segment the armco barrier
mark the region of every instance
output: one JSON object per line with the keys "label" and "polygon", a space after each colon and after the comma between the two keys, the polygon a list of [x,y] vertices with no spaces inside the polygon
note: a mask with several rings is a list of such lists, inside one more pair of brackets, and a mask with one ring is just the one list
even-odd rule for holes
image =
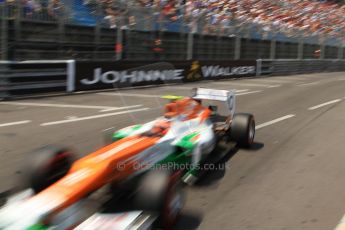
{"label": "armco barrier", "polygon": [[67,85],[68,79],[73,79],[69,76],[74,75],[74,60],[65,60],[61,61],[30,61],[16,62],[6,61],[0,62],[0,98],[6,99],[21,96],[54,92],[58,91],[63,92],[68,91]]}
{"label": "armco barrier", "polygon": [[283,75],[307,73],[329,72],[336,71],[345,71],[345,60],[300,60],[282,59],[274,60],[264,59],[260,60],[226,61],[178,61],[153,63],[146,61],[81,62],[73,60],[51,61],[32,61],[14,62],[6,61],[0,62],[0,99],[6,99],[35,94],[40,94],[56,92],[71,92],[85,90],[103,89],[117,87],[141,86],[168,83],[178,82],[182,83],[191,81],[212,80],[268,75]]}
{"label": "armco barrier", "polygon": [[271,59],[259,59],[257,61],[258,65],[261,65],[261,75],[268,75],[266,74],[275,75],[289,75],[293,74],[314,73],[326,72],[341,71],[345,71],[345,60],[333,59],[326,59],[322,60],[308,59],[299,60],[285,59],[269,60]]}

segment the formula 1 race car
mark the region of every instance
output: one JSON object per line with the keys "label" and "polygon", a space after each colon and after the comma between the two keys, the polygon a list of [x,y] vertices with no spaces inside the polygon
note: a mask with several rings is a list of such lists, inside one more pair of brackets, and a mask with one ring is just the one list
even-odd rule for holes
{"label": "formula 1 race car", "polygon": [[158,118],[148,123],[135,125],[127,127],[113,133],[111,141],[118,141],[124,138],[128,138],[141,136],[156,138],[156,142],[149,148],[144,151],[135,157],[136,165],[145,168],[149,168],[155,164],[175,166],[180,169],[182,164],[186,170],[183,171],[183,180],[188,184],[193,184],[197,181],[196,173],[198,169],[202,168],[202,163],[211,154],[220,154],[218,148],[219,144],[226,144],[231,141],[237,143],[238,146],[248,148],[253,144],[255,133],[255,121],[253,115],[246,113],[235,113],[235,92],[231,91],[199,88],[195,88],[192,93],[192,97],[185,97],[168,95],[161,98],[169,99],[170,103],[166,104],[164,110],[164,116]]}
{"label": "formula 1 race car", "polygon": [[[202,163],[208,156],[219,154],[217,146],[224,143],[235,142],[240,146],[249,147],[253,144],[255,132],[255,122],[252,114],[235,114],[235,95],[233,91],[207,89],[198,88],[193,90],[193,97],[165,96],[171,101],[165,107],[164,115],[150,122],[131,126],[111,133],[111,141],[104,147],[74,162],[71,152],[65,148],[48,147],[42,148],[31,156],[23,175],[30,189],[9,199],[7,203],[0,210],[0,229],[73,229],[149,229],[157,227],[169,230],[176,220],[183,206],[184,199],[182,181],[192,185],[196,180],[196,173],[200,168]],[[131,208],[112,213],[103,213],[101,208],[95,209],[96,205],[87,205],[92,195],[105,190],[112,196],[121,200],[125,194],[127,204]],[[107,185],[111,189],[104,189]]]}

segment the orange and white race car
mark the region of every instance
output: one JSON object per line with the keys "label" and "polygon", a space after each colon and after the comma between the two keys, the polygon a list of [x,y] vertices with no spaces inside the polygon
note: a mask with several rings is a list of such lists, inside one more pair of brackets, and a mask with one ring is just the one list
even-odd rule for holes
{"label": "orange and white race car", "polygon": [[[148,123],[134,125],[111,133],[111,141],[107,145],[92,153],[74,162],[71,152],[65,148],[45,147],[30,156],[24,173],[25,181],[29,184],[30,189],[10,199],[0,211],[0,229],[146,229],[156,223],[160,228],[169,229],[176,220],[182,208],[184,199],[181,181],[192,184],[197,180],[196,172],[201,168],[202,163],[208,156],[220,154],[217,148],[218,144],[233,141],[240,146],[248,147],[254,142],[255,128],[255,122],[252,114],[235,114],[235,95],[233,91],[206,89],[199,88],[193,90],[193,97],[165,97],[171,100],[165,107],[164,115]],[[121,200],[124,193],[128,199],[129,210],[105,214],[100,212],[101,208],[90,212],[89,201],[93,194],[103,193],[108,190],[112,196]],[[111,189],[102,189],[107,187]]]}

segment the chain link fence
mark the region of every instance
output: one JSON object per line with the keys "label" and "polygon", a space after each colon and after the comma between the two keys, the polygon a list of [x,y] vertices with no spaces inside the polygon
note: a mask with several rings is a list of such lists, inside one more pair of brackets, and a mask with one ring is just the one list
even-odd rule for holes
{"label": "chain link fence", "polygon": [[313,34],[309,34],[300,29],[292,28],[283,28],[272,25],[262,25],[246,20],[241,20],[230,15],[226,15],[221,20],[216,19],[216,15],[205,13],[188,14],[185,4],[173,10],[152,6],[143,6],[138,2],[119,0],[1,0],[0,5],[0,18],[1,60],[53,59],[100,60],[104,59],[123,60],[184,60],[188,59],[211,60],[264,59],[343,59],[344,45],[341,39]]}

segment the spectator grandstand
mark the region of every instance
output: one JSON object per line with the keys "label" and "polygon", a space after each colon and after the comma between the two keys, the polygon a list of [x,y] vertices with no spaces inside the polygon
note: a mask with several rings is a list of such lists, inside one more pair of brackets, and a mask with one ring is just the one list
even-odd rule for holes
{"label": "spectator grandstand", "polygon": [[[127,1],[121,0],[21,0],[23,18],[43,20],[55,20],[59,17],[63,17],[75,23],[83,25],[94,26],[98,23],[106,24],[111,28],[116,28],[119,21],[123,22],[122,26],[126,28],[135,25],[137,21],[146,20],[161,24],[162,29],[169,31],[184,30],[188,28],[192,31],[210,34],[218,33],[230,35],[235,27],[243,26],[255,28],[265,37],[272,33],[282,34],[287,37],[317,35],[323,37],[327,36],[340,39],[344,39],[345,23],[345,6],[332,2],[301,0],[279,0],[275,1],[263,0],[182,0],[131,0]],[[13,10],[14,0],[7,0]]]}
{"label": "spectator grandstand", "polygon": [[305,44],[316,45],[322,44],[335,47],[342,47],[345,42],[345,6],[333,1],[287,0],[278,0],[274,1],[266,0],[144,0],[20,0],[2,0],[2,15],[6,14],[8,18],[44,22],[56,22],[60,24],[102,28],[97,31],[108,29],[117,29],[129,31],[160,31],[152,39],[151,44],[159,35],[162,39],[162,33],[179,33],[186,34],[191,33],[197,36],[216,36],[233,38],[238,37],[254,40],[269,41],[271,40],[297,44],[301,42]]}

